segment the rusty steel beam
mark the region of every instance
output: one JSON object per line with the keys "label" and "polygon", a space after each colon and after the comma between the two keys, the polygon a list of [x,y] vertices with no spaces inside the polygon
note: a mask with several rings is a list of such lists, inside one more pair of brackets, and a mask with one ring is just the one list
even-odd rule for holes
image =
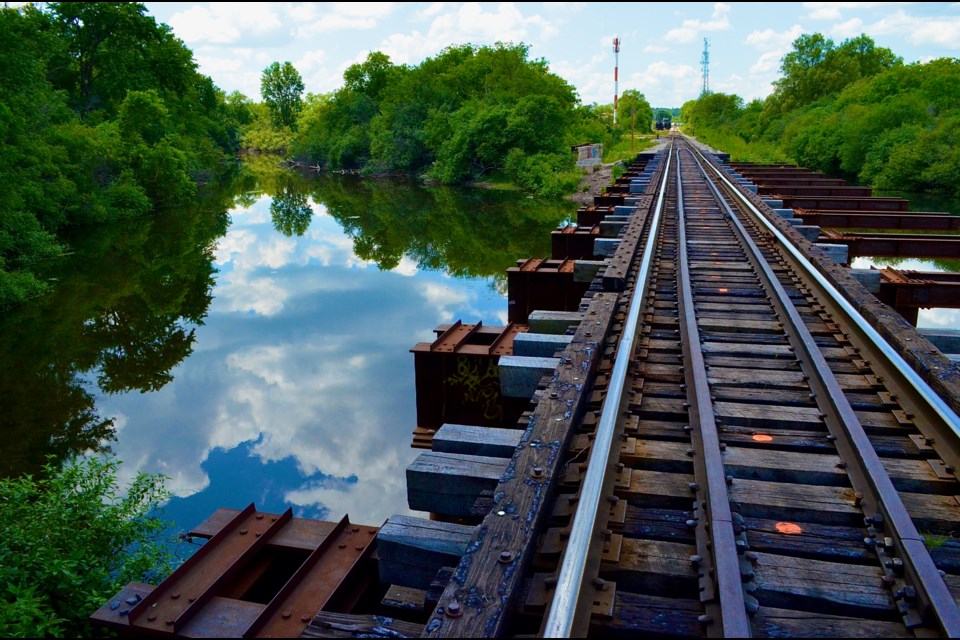
{"label": "rusty steel beam", "polygon": [[786,195],[781,198],[784,208],[801,209],[854,210],[909,211],[909,200],[898,198],[848,197],[834,196],[810,197]]}
{"label": "rusty steel beam", "polygon": [[904,271],[885,267],[881,272],[880,290],[877,294],[878,298],[898,310],[909,308],[960,308],[960,273]]}
{"label": "rusty steel beam", "polygon": [[268,540],[292,518],[292,510],[269,518],[255,510],[252,503],[185,562],[166,580],[133,608],[129,614],[130,625],[145,632],[163,633],[178,632],[195,616],[226,582],[234,578]]}
{"label": "rusty steel beam", "polygon": [[795,215],[803,219],[804,224],[845,229],[888,229],[938,231],[960,231],[960,217],[948,213],[932,212],[918,212],[900,213],[885,211],[855,211],[794,209]]}
{"label": "rusty steel beam", "polygon": [[589,283],[574,281],[574,259],[556,260],[531,259],[518,262],[518,266],[507,269],[508,297],[508,318],[510,322],[526,323],[530,313],[536,310],[553,311],[573,311],[578,308],[582,297],[589,287]]}
{"label": "rusty steel beam", "polygon": [[960,254],[960,235],[938,234],[874,233],[846,233],[823,228],[820,237],[822,241],[835,244],[844,244],[849,247],[849,257],[864,256],[929,258],[954,258]]}

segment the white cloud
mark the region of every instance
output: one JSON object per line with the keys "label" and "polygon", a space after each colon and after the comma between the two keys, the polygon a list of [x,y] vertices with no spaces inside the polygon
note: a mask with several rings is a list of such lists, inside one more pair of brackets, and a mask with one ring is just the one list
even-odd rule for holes
{"label": "white cloud", "polygon": [[435,309],[437,317],[443,322],[447,322],[453,319],[455,314],[461,313],[466,302],[470,299],[464,291],[448,285],[430,282],[426,282],[420,292],[428,304]]}
{"label": "white cloud", "polygon": [[809,9],[808,17],[812,19],[825,20],[839,20],[842,16],[842,11],[851,9],[858,10],[866,10],[881,7],[887,7],[893,5],[903,5],[916,4],[911,2],[803,2],[804,8]]}
{"label": "white cloud", "polygon": [[263,35],[281,27],[281,21],[273,3],[259,2],[217,3],[205,5],[196,5],[175,14],[170,18],[169,23],[179,37],[189,44],[206,43],[215,43],[220,44],[231,43],[252,35]]}
{"label": "white cloud", "polygon": [[494,11],[487,11],[480,3],[467,2],[452,10],[442,11],[438,9],[426,33],[415,30],[410,33],[395,33],[384,39],[378,49],[390,56],[391,60],[399,64],[417,64],[427,57],[436,54],[441,47],[452,44],[492,44],[498,41],[518,43],[530,38],[532,29],[537,29],[537,35],[542,40],[548,40],[559,33],[556,25],[538,14],[526,15],[512,2],[499,3]]}
{"label": "white cloud", "polygon": [[404,255],[397,266],[391,271],[406,276],[413,276],[417,274],[419,270],[417,262],[406,255]]}
{"label": "white cloud", "polygon": [[647,44],[643,49],[643,53],[666,53],[671,51],[671,49],[667,47],[661,45],[653,44]]}
{"label": "white cloud", "polygon": [[690,43],[702,32],[722,31],[730,28],[729,13],[731,8],[729,4],[719,2],[714,5],[714,9],[710,19],[704,22],[698,19],[688,19],[683,21],[682,26],[669,30],[664,37],[665,41],[681,43]]}
{"label": "white cloud", "polygon": [[925,17],[911,16],[901,9],[875,23],[864,25],[861,31],[873,36],[890,35],[899,35],[905,38],[910,44],[917,45],[937,46],[947,50],[960,50],[960,16],[952,15],[947,16]]}
{"label": "white cloud", "polygon": [[347,30],[363,30],[376,28],[383,19],[390,15],[395,10],[395,2],[340,2],[327,5],[308,3],[291,8],[291,14],[299,24],[293,31],[294,38],[307,38],[320,33]]}
{"label": "white cloud", "polygon": [[745,44],[750,45],[762,53],[750,68],[751,74],[771,74],[779,71],[780,63],[783,56],[790,51],[793,41],[806,31],[801,25],[797,24],[784,31],[776,31],[772,29],[756,30],[750,33],[744,40]]}

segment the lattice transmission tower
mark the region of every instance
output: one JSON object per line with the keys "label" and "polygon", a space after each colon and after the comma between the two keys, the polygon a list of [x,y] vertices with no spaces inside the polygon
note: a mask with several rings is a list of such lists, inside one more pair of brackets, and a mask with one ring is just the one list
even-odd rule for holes
{"label": "lattice transmission tower", "polygon": [[709,38],[703,38],[704,46],[701,61],[702,79],[701,96],[710,95],[709,82]]}

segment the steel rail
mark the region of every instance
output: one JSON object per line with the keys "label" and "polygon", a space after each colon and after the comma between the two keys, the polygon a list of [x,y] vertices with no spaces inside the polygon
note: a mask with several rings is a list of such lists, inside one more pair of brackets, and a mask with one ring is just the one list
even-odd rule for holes
{"label": "steel rail", "polygon": [[686,236],[681,158],[679,152],[676,157],[677,177],[678,254],[677,259],[678,305],[680,334],[682,346],[692,440],[698,453],[694,458],[694,488],[705,509],[706,517],[697,522],[697,547],[703,561],[698,570],[701,574],[701,601],[721,619],[716,626],[707,618],[707,635],[713,637],[720,631],[723,637],[752,637],[751,626],[744,599],[740,567],[726,478],[704,356],[700,346],[700,334],[695,313]]}
{"label": "steel rail", "polygon": [[[948,637],[960,637],[960,611],[925,546],[923,540],[861,424],[815,340],[786,291],[735,213],[715,185],[711,183],[706,170],[694,153],[690,152],[737,232],[751,262],[771,297],[792,347],[805,357],[799,362],[815,393],[815,399],[843,460],[848,463],[848,474],[854,489],[864,495],[862,508],[867,517],[868,527],[888,528],[909,580],[917,591],[921,614],[931,613],[939,626]],[[878,545],[878,558],[882,563],[887,553]],[[888,574],[892,579],[895,573],[887,567]]]}
{"label": "steel rail", "polygon": [[544,637],[572,637],[576,614],[592,603],[592,582],[586,576],[588,556],[600,522],[603,487],[611,469],[611,453],[616,442],[617,425],[628,397],[623,391],[627,381],[627,374],[634,350],[640,314],[647,296],[650,272],[659,230],[673,150],[672,146],[668,152],[656,205],[642,259],[637,276],[627,318],[624,324],[608,385],[608,391],[592,445],[587,469],[580,490],[580,495],[560,569],[554,594],[543,630]]}

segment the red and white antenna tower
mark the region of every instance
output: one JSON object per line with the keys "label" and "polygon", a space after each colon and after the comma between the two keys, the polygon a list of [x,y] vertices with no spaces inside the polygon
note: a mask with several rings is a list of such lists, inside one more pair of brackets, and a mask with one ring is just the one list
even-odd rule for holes
{"label": "red and white antenna tower", "polygon": [[620,41],[619,37],[614,37],[613,42],[613,49],[615,56],[614,83],[615,92],[613,106],[613,124],[617,125],[617,117],[618,111],[617,107],[618,97],[618,61],[619,57]]}

